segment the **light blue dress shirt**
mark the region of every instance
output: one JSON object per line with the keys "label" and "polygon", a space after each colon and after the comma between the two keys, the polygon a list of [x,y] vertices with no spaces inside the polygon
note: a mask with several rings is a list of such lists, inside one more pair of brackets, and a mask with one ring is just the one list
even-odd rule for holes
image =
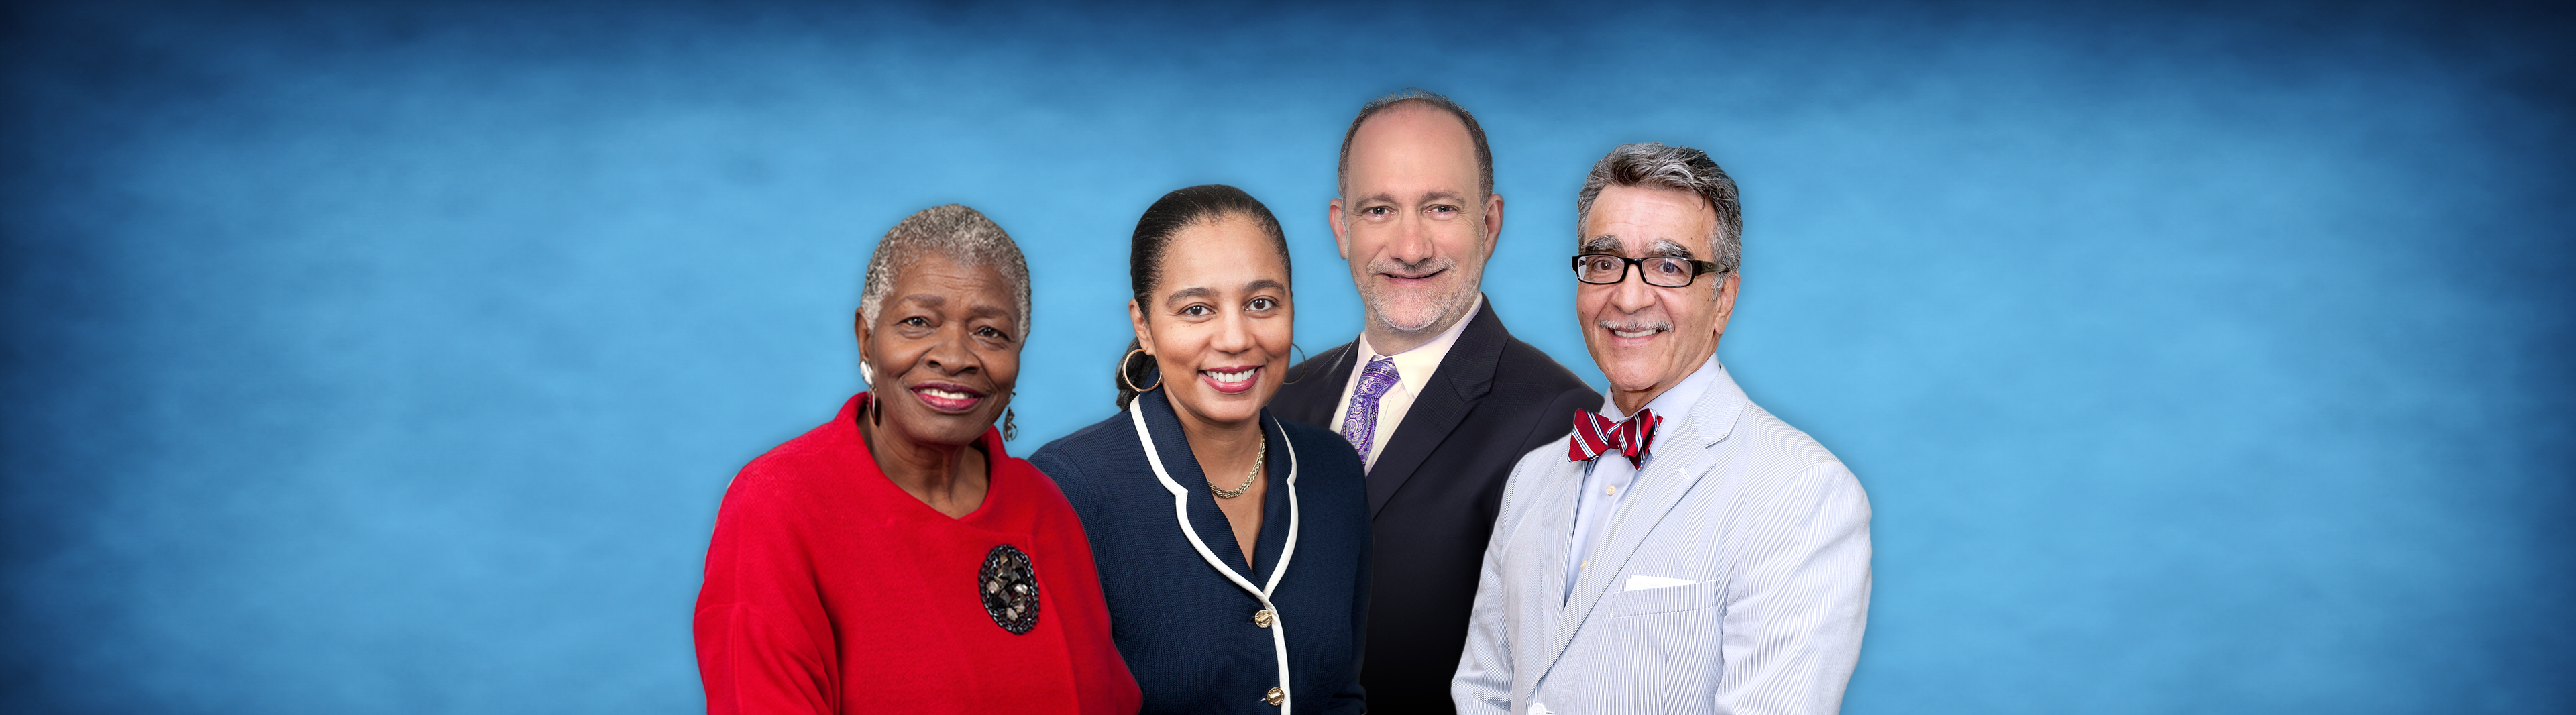
{"label": "light blue dress shirt", "polygon": [[[1593,459],[1586,470],[1571,541],[1563,597],[1569,597],[1576,581],[1588,564],[1587,555],[1607,527],[1640,471],[1641,467],[1612,452]],[[1648,403],[1645,408],[1662,417],[1661,425],[1652,441],[1644,463],[1651,464],[1671,433],[1683,425],[1689,409],[1697,402],[1723,368],[1713,355],[1692,373]],[[1627,420],[1611,397],[1606,397],[1601,413],[1615,420]]]}

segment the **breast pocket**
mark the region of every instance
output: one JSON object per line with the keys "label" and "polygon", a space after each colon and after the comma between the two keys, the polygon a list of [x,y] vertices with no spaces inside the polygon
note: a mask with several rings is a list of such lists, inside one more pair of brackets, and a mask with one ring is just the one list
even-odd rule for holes
{"label": "breast pocket", "polygon": [[1608,596],[1610,616],[1617,618],[1714,608],[1716,604],[1716,581],[1699,581],[1690,584],[1614,592]]}
{"label": "breast pocket", "polygon": [[1664,712],[1705,710],[1723,669],[1718,656],[1722,632],[1722,616],[1717,581],[1702,581],[1690,584],[1611,593],[1606,599],[1617,669],[1613,671],[1618,682],[1604,693],[1617,712]]}

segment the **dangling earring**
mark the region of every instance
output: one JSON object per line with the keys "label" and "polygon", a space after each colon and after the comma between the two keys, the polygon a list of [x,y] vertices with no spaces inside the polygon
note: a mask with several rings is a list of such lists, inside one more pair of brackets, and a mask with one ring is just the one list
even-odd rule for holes
{"label": "dangling earring", "polygon": [[873,392],[873,369],[863,356],[859,361],[859,369],[863,382],[867,386],[870,393],[869,406],[869,420],[871,425],[881,425],[881,400]]}
{"label": "dangling earring", "polygon": [[1014,420],[1015,415],[1011,409],[1007,407],[1006,408],[1002,426],[1002,433],[1005,441],[1016,440],[1016,428]]}
{"label": "dangling earring", "polygon": [[[1283,380],[1282,385],[1294,384],[1301,380],[1312,368],[1310,367],[1306,370],[1299,371],[1295,376]],[[1302,350],[1292,342],[1292,355],[1302,354]],[[1294,365],[1307,362],[1305,358],[1300,357],[1292,360],[1292,365]]]}
{"label": "dangling earring", "polygon": [[[1139,394],[1150,391],[1159,387],[1162,377],[1157,373],[1154,385],[1138,388],[1128,374],[1127,366],[1134,355],[1145,352],[1139,347],[1122,356],[1121,367],[1118,375],[1122,385]],[[1146,355],[1151,358],[1150,354]]]}

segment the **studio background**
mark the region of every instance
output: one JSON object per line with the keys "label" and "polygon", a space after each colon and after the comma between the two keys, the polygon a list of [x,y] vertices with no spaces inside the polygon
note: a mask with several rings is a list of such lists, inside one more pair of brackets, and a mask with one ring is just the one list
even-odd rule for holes
{"label": "studio background", "polygon": [[629,3],[429,6],[40,4],[7,10],[4,211],[6,345],[0,711],[211,713],[699,712],[688,617],[724,483],[750,457],[826,419],[859,385],[849,324],[868,250],[894,221],[925,206],[962,201],[997,219],[1031,258],[1037,303],[1017,400],[1019,454],[1112,413],[1110,367],[1127,340],[1125,246],[1136,216],[1163,191],[1210,181],[1242,186],[1280,214],[1294,248],[1298,342],[1313,351],[1355,336],[1361,311],[1324,222],[1341,131],[1370,96],[1418,84],[1475,110],[1491,137],[1507,221],[1484,287],[1509,328],[1599,385],[1570,310],[1573,197],[1587,166],[1617,142],[1654,140],[1707,148],[1744,186],[1745,296],[1719,354],[1756,401],[1819,439],[1855,469],[1874,504],[1875,594],[1847,713],[2546,712],[2576,707],[2570,672],[2571,338],[2570,24],[2535,8],[2255,2],[2182,5],[1756,5],[1217,9]]}

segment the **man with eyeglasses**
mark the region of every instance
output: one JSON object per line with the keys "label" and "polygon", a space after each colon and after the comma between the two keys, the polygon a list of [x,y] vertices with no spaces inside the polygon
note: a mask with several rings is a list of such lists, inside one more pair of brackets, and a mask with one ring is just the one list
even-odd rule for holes
{"label": "man with eyeglasses", "polygon": [[1599,413],[1578,413],[1572,435],[1525,455],[1513,468],[1483,564],[1465,651],[1451,684],[1459,712],[1592,713],[1836,713],[1860,651],[1870,589],[1869,505],[1851,471],[1812,438],[1751,403],[1714,355],[1738,296],[1742,221],[1736,185],[1703,151],[1648,142],[1619,146],[1595,164],[1578,198],[1577,312],[1588,349],[1612,388]]}

